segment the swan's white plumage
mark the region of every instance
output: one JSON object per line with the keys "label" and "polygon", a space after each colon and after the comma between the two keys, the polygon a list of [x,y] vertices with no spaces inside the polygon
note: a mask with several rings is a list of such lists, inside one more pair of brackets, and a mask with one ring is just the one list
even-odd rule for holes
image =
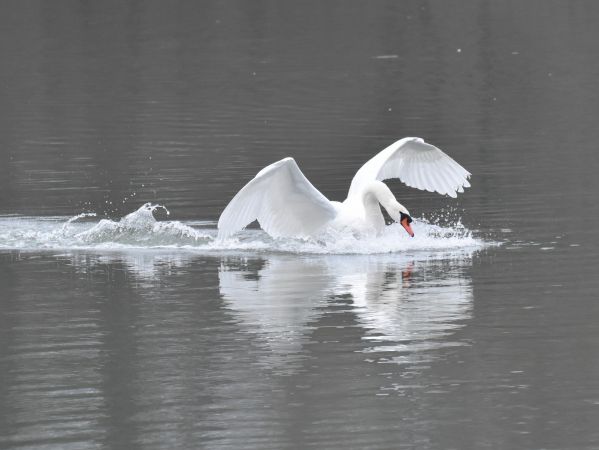
{"label": "swan's white plumage", "polygon": [[397,202],[389,189],[382,181],[387,179],[398,178],[408,186],[455,197],[471,184],[467,181],[470,173],[442,151],[418,138],[403,138],[381,151],[362,166],[352,180],[347,199],[343,203],[331,202],[310,183],[300,170],[293,158],[285,158],[264,168],[236,194],[220,216],[218,223],[219,237],[227,237],[256,220],[265,231],[272,236],[305,237],[312,236],[334,221],[336,225],[360,228],[364,226],[372,228],[378,233],[384,228],[384,221],[379,206],[379,202],[396,221],[400,221],[400,213],[409,214],[406,208]]}
{"label": "swan's white plumage", "polygon": [[374,180],[382,181],[387,179],[398,178],[410,187],[451,196],[455,198],[458,192],[463,192],[463,188],[470,186],[468,179],[470,173],[441,150],[419,138],[403,138],[386,148],[372,158],[359,169],[352,181],[348,196],[358,195],[364,188],[366,184]]}
{"label": "swan's white plumage", "polygon": [[236,194],[220,216],[218,223],[219,237],[226,237],[240,230],[257,219],[260,225],[266,232],[275,237],[282,236],[309,236],[315,233],[325,224],[336,217],[336,210],[332,203],[311,184],[303,174],[293,158],[286,158],[268,166],[262,170]]}

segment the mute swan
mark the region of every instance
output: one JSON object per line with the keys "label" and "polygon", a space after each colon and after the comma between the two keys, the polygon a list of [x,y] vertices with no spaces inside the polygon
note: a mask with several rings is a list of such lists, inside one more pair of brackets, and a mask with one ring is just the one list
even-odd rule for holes
{"label": "mute swan", "polygon": [[383,180],[397,178],[408,186],[455,197],[471,184],[467,181],[471,174],[440,149],[415,137],[408,137],[397,141],[377,154],[361,167],[352,180],[347,198],[343,203],[329,200],[313,186],[303,174],[293,158],[287,157],[264,168],[236,194],[221,214],[218,223],[218,238],[225,238],[242,229],[256,219],[263,230],[273,237],[309,237],[317,234],[329,226],[379,234],[384,230],[385,224],[379,205],[383,207],[394,220],[402,225],[410,236],[415,236],[411,227],[412,218],[408,210],[398,202]]}

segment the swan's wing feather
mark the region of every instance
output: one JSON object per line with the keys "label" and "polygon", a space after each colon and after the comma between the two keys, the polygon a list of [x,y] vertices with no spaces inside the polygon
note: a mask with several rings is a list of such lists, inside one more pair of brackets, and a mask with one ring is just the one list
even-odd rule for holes
{"label": "swan's wing feather", "polygon": [[374,180],[382,180],[397,178],[410,187],[455,197],[471,184],[467,181],[471,174],[443,151],[419,138],[405,138],[396,142],[379,153],[362,166],[353,178],[348,197],[359,194],[367,183]]}
{"label": "swan's wing feather", "polygon": [[287,236],[299,237],[312,235],[337,215],[336,210],[329,200],[312,185],[303,174],[293,158],[286,158],[264,168],[235,195],[220,216],[218,223],[219,237],[226,237],[242,229],[253,221],[257,219],[262,229],[274,237]]}

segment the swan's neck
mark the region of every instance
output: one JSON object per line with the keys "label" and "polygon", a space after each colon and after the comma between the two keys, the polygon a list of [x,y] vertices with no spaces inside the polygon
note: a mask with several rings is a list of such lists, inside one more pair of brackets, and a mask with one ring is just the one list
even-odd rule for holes
{"label": "swan's neck", "polygon": [[372,181],[364,189],[362,197],[365,213],[365,218],[367,222],[376,229],[377,233],[382,232],[385,226],[384,218],[379,205],[383,206],[394,221],[399,222],[402,213],[409,215],[408,210],[397,201],[395,197],[386,184],[380,181]]}

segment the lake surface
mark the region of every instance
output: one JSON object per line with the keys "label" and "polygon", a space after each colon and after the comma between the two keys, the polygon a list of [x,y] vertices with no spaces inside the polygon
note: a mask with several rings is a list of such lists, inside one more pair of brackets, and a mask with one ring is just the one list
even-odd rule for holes
{"label": "lake surface", "polygon": [[[0,447],[14,449],[234,449],[339,448],[498,449],[599,449],[599,225],[599,126],[599,3],[591,1],[421,1],[235,2],[1,2],[0,7]],[[415,217],[413,240],[395,223],[379,238],[328,243],[273,240],[254,227],[225,242],[215,240],[217,218],[232,196],[265,165],[292,155],[310,181],[331,200],[344,200],[353,173],[376,152],[403,136],[419,136],[445,150],[472,173],[472,187],[456,199],[411,189],[394,180],[388,184]]]}

